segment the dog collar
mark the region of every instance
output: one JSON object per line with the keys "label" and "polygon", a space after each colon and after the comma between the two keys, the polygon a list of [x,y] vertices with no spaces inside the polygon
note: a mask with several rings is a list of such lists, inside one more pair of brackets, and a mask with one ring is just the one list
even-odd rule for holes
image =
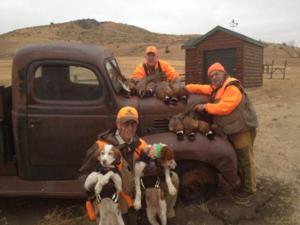
{"label": "dog collar", "polygon": [[161,143],[157,143],[159,144],[156,144],[156,154],[157,158],[160,158],[161,156],[161,146],[162,148]]}
{"label": "dog collar", "polygon": [[[113,193],[111,197],[109,196],[103,198],[111,198],[111,199],[114,203],[118,203],[119,201],[119,195],[116,191],[115,193]],[[100,193],[96,195],[97,202],[100,203],[101,203],[101,202],[103,199],[101,195],[100,194]]]}

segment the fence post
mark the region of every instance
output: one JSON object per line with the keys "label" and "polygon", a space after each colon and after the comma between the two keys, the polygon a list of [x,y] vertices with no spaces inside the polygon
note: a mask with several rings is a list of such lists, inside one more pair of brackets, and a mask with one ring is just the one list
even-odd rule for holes
{"label": "fence post", "polygon": [[286,71],[287,64],[287,60],[285,60],[283,74],[283,81],[285,79]]}
{"label": "fence post", "polygon": [[271,80],[273,76],[273,72],[274,60],[272,60],[271,69],[270,78]]}

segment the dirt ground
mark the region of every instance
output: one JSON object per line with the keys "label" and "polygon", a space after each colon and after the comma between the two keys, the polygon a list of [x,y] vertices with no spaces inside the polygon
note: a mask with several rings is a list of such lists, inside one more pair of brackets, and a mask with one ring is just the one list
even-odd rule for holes
{"label": "dirt ground", "polygon": [[[191,225],[195,224],[236,225],[293,225],[300,224],[300,147],[300,63],[300,59],[294,59],[287,69],[287,79],[281,81],[279,73],[275,75],[275,79],[270,79],[265,75],[263,87],[254,88],[247,90],[255,106],[260,123],[255,144],[255,148],[258,183],[258,191],[250,207],[238,206],[232,202],[228,194],[226,185],[221,185],[215,197],[205,204],[194,204],[186,207],[179,203],[177,209],[177,217],[176,224],[186,224]],[[68,200],[23,198],[21,199],[0,199],[0,225],[28,225],[41,224],[45,225],[80,224],[92,224],[84,216],[83,201]],[[138,57],[125,58],[118,58],[125,75],[131,72],[134,64],[142,59]],[[11,61],[3,59],[0,63],[0,68],[4,66],[9,69]],[[183,62],[174,60],[174,66],[183,71]],[[5,84],[8,78],[1,75],[0,82]]]}

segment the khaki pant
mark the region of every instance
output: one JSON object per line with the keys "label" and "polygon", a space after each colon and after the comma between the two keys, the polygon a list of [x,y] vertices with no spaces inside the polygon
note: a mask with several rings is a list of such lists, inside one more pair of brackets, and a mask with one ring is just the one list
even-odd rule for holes
{"label": "khaki pant", "polygon": [[237,155],[238,163],[238,173],[240,177],[241,181],[241,184],[240,189],[243,191],[251,193],[255,193],[256,191],[256,172],[254,154],[253,147],[254,141],[256,134],[256,129],[253,129],[253,130],[230,135],[228,137],[235,149]]}

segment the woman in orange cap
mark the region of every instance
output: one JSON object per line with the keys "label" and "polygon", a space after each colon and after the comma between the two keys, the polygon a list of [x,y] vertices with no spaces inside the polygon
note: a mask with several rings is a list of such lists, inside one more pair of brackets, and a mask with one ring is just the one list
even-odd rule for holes
{"label": "woman in orange cap", "polygon": [[130,76],[131,79],[135,79],[139,80],[146,76],[151,75],[156,73],[166,77],[167,80],[172,81],[176,80],[179,76],[175,69],[171,66],[166,61],[160,60],[158,58],[158,52],[156,47],[154,46],[149,46],[146,48],[145,55],[146,62],[143,64],[139,64],[136,68],[133,73],[134,74]]}
{"label": "woman in orange cap", "polygon": [[249,201],[249,197],[253,195],[256,191],[256,176],[253,146],[256,133],[256,128],[258,125],[256,114],[254,109],[239,80],[229,76],[221,63],[216,62],[208,68],[208,76],[211,81],[211,85],[190,84],[186,85],[186,90],[191,93],[210,95],[210,102],[206,104],[197,104],[194,109],[198,112],[205,111],[213,117],[213,123],[217,125],[227,136],[232,143],[236,151],[238,162],[238,171],[241,181],[240,188],[238,192],[234,194],[234,199],[238,202],[244,203]]}

